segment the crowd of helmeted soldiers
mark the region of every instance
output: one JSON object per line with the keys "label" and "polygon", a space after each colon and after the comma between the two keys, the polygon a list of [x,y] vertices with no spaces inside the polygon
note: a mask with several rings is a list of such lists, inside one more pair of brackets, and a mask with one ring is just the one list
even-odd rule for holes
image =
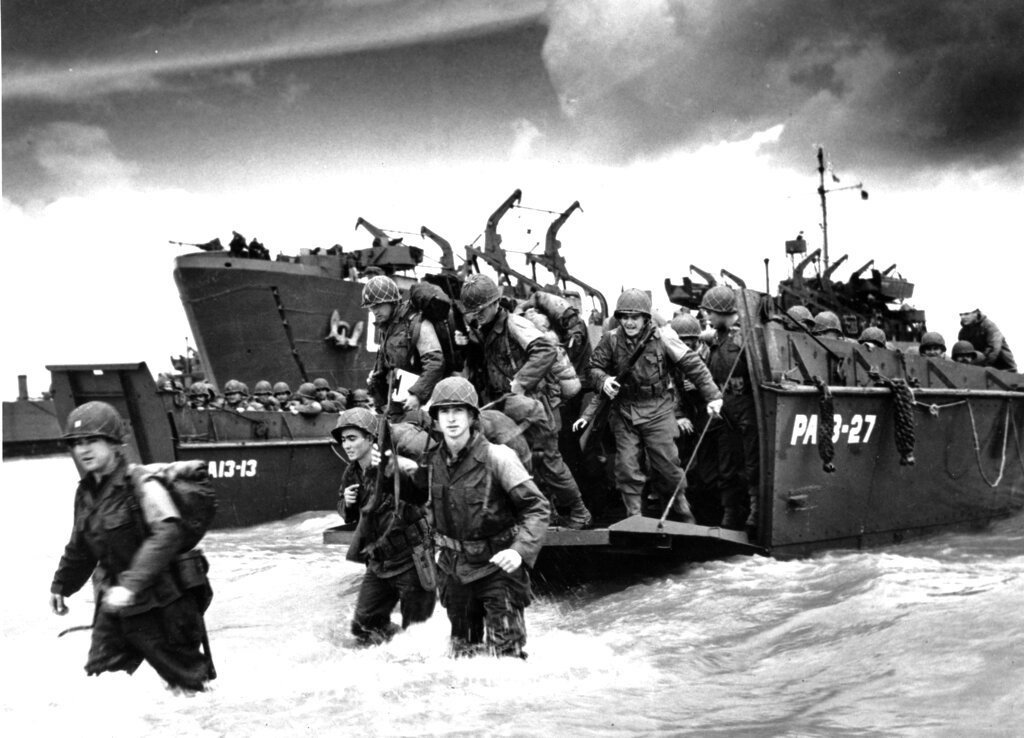
{"label": "crowd of helmeted soldiers", "polygon": [[[251,393],[247,384],[236,379],[230,379],[223,385],[223,394],[218,394],[213,385],[201,380],[192,382],[185,392],[189,406],[196,410],[223,409],[239,412],[254,411],[280,411],[306,416],[314,416],[324,413],[338,413],[350,407],[373,407],[373,403],[366,389],[333,388],[325,378],[317,378],[312,382],[302,382],[294,392],[287,382],[279,381],[272,384],[267,380],[258,380]],[[161,389],[168,391],[183,391],[179,383],[168,375],[161,375],[159,382]]]}

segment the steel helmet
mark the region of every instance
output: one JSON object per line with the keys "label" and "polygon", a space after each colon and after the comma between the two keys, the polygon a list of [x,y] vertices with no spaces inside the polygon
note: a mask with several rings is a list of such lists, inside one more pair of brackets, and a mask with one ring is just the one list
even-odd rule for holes
{"label": "steel helmet", "polygon": [[692,338],[699,338],[701,332],[701,328],[698,320],[691,314],[686,313],[674,317],[670,323],[671,327],[681,339]]}
{"label": "steel helmet", "polygon": [[802,305],[796,305],[789,308],[786,313],[791,319],[809,329],[813,329],[814,325],[814,319],[809,309]]}
{"label": "steel helmet", "polygon": [[322,378],[316,378],[312,383],[315,389],[323,389],[330,390],[330,385],[326,379]]}
{"label": "steel helmet", "polygon": [[195,398],[202,397],[211,399],[215,396],[215,392],[212,386],[204,381],[197,381],[190,385],[189,390],[189,396]]}
{"label": "steel helmet", "polygon": [[254,394],[257,395],[272,394],[272,389],[271,384],[266,380],[261,380],[256,383],[254,390]]}
{"label": "steel helmet", "polygon": [[920,347],[923,349],[931,347],[938,347],[944,352],[946,351],[946,347],[943,336],[937,332],[925,332],[920,341]]}
{"label": "steel helmet", "polygon": [[368,280],[362,291],[362,307],[367,308],[386,303],[400,302],[401,296],[398,286],[390,277],[379,275]]}
{"label": "steel helmet", "polygon": [[379,429],[378,423],[380,418],[375,413],[364,407],[356,407],[340,412],[335,428],[330,432],[339,444],[343,430],[350,427],[358,429],[364,432],[372,438],[376,436]]}
{"label": "steel helmet", "polygon": [[955,358],[959,356],[970,356],[973,358],[975,354],[975,349],[973,345],[970,341],[960,340],[953,345],[951,352],[951,356]]}
{"label": "steel helmet", "polygon": [[460,299],[464,311],[471,312],[480,310],[498,301],[501,296],[501,291],[495,282],[488,276],[481,274],[470,274],[461,286]]}
{"label": "steel helmet", "polygon": [[351,400],[352,404],[361,405],[370,401],[370,397],[368,391],[362,388],[356,388],[352,393]]}
{"label": "steel helmet", "polygon": [[273,389],[273,393],[276,394],[286,393],[291,394],[290,386],[285,382],[281,381],[274,384]]}
{"label": "steel helmet", "polygon": [[645,291],[635,288],[629,288],[622,291],[617,300],[614,315],[618,318],[621,313],[640,313],[649,318],[651,317],[652,305],[651,297]]}
{"label": "steel helmet", "polygon": [[315,388],[313,384],[309,382],[305,382],[299,385],[297,392],[298,396],[304,399],[313,400],[315,399]]}
{"label": "steel helmet", "polygon": [[107,403],[98,401],[92,401],[83,404],[72,410],[67,419],[65,431],[61,437],[66,441],[76,439],[94,437],[102,437],[118,444],[124,443],[125,433],[124,422],[115,408]]}
{"label": "steel helmet", "polygon": [[244,395],[248,395],[248,388],[240,381],[235,379],[231,379],[224,385],[224,394],[240,393]]}
{"label": "steel helmet", "polygon": [[858,339],[858,342],[863,344],[865,343],[874,345],[880,348],[885,348],[886,336],[884,332],[881,328],[874,326],[869,326],[863,330]]}
{"label": "steel helmet", "polygon": [[475,414],[479,414],[478,397],[476,390],[470,382],[464,378],[455,376],[441,380],[434,388],[430,401],[430,415],[436,419],[438,410],[443,407],[464,406],[472,409]]}
{"label": "steel helmet", "polygon": [[842,329],[840,321],[837,315],[833,312],[825,310],[817,314],[814,319],[814,327],[812,332],[816,334],[822,333],[826,331],[833,330],[841,333]]}
{"label": "steel helmet", "polygon": [[717,285],[708,289],[703,296],[700,307],[705,310],[721,314],[729,314],[737,312],[736,307],[736,300],[734,291],[730,288],[722,285]]}

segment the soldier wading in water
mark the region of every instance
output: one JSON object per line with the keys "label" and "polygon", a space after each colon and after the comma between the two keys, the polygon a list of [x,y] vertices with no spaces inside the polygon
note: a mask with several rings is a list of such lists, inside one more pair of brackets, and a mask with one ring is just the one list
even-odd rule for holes
{"label": "soldier wading in water", "polygon": [[431,398],[430,412],[442,436],[442,443],[425,454],[418,481],[429,489],[428,513],[440,550],[438,580],[439,596],[451,623],[452,652],[455,656],[473,653],[481,648],[495,655],[525,657],[523,649],[526,639],[524,609],[532,599],[529,575],[523,565],[533,566],[548,526],[549,504],[511,448],[489,443],[478,426],[479,411],[477,393],[470,383],[459,376],[439,381]]}
{"label": "soldier wading in water", "polygon": [[[216,675],[207,645],[202,653],[205,636],[203,614],[213,595],[205,576],[206,561],[199,553],[177,559],[184,535],[180,516],[166,488],[157,481],[144,481],[137,490],[122,450],[124,439],[123,420],[113,407],[103,402],[88,402],[70,412],[64,437],[84,475],[75,494],[73,530],[51,584],[50,607],[59,616],[69,612],[64,599],[81,589],[95,571],[96,603],[91,645],[85,669],[89,676],[108,671],[134,672],[145,659],[171,687],[199,691]],[[186,570],[184,562],[195,564]]]}
{"label": "soldier wading in water", "polygon": [[[353,635],[365,642],[378,643],[388,640],[397,630],[389,618],[396,604],[400,603],[403,630],[413,623],[429,620],[436,602],[433,554],[422,506],[426,496],[402,482],[400,471],[386,473],[380,466],[380,452],[373,446],[379,423],[388,422],[368,409],[360,407],[343,411],[332,434],[342,446],[350,462],[344,473],[339,511],[348,523],[359,519],[354,536],[348,548],[346,559],[366,564],[366,571],[361,583],[351,627]],[[395,498],[394,473],[399,473],[400,493]],[[407,471],[415,472],[416,466],[412,460],[395,460],[408,464]]]}

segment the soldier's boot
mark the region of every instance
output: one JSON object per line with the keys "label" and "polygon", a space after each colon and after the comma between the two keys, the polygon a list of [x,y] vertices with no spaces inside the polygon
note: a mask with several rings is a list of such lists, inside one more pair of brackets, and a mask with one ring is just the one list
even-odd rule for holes
{"label": "soldier's boot", "polygon": [[622,493],[622,498],[626,511],[627,517],[638,516],[642,514],[642,499],[640,494],[634,494]]}
{"label": "soldier's boot", "polygon": [[675,499],[672,504],[672,508],[670,512],[672,519],[678,522],[692,524],[696,524],[696,520],[684,495],[681,493],[676,495]]}
{"label": "soldier's boot", "polygon": [[565,520],[565,526],[574,529],[583,529],[589,526],[592,522],[592,516],[590,512],[583,502],[581,497],[578,495],[569,511],[568,516]]}
{"label": "soldier's boot", "polygon": [[756,489],[752,489],[749,501],[749,512],[745,524],[745,528],[749,538],[752,539],[756,538],[759,524],[759,503]]}
{"label": "soldier's boot", "polygon": [[733,487],[722,492],[721,499],[724,513],[720,526],[727,529],[740,531],[744,530],[747,517],[744,501],[745,495]]}

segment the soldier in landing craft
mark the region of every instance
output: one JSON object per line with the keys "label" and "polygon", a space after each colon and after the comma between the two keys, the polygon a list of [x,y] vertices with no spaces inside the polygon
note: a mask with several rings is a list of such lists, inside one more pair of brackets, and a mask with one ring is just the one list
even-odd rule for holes
{"label": "soldier in landing craft", "polygon": [[448,373],[441,344],[433,324],[411,305],[410,300],[402,300],[398,285],[387,276],[375,276],[368,281],[362,290],[362,307],[371,309],[380,334],[376,363],[368,378],[367,384],[377,407],[388,411],[391,398],[387,397],[389,376],[393,370],[402,369],[420,376],[407,390],[408,396],[404,403],[404,412],[413,414],[428,401],[435,385]]}
{"label": "soldier in landing craft", "polygon": [[591,514],[583,502],[578,485],[565,463],[558,448],[558,417],[552,409],[549,393],[557,391],[552,370],[557,359],[556,342],[542,333],[525,317],[508,312],[499,302],[501,293],[496,283],[484,274],[472,274],[465,280],[460,294],[463,311],[467,325],[471,327],[478,353],[468,353],[467,362],[472,368],[477,386],[482,388],[484,402],[494,402],[509,394],[524,395],[540,403],[546,419],[545,428],[532,428],[527,437],[533,453],[535,474],[540,485],[567,518],[565,523],[568,527],[583,528],[591,523]]}
{"label": "soldier in landing craft", "polygon": [[[392,460],[400,468],[383,471],[379,452],[374,446],[379,423],[387,421],[366,408],[352,408],[341,413],[332,434],[348,456],[349,463],[342,478],[342,490],[338,508],[347,523],[358,522],[346,559],[366,564],[351,625],[352,634],[365,643],[380,643],[391,638],[397,630],[390,618],[395,605],[400,604],[403,630],[413,623],[427,621],[434,611],[436,578],[429,531],[424,515],[425,490],[416,490],[403,476],[401,466],[407,474],[416,472],[416,462],[403,459]],[[399,474],[400,492],[396,495],[394,489],[394,474]]]}
{"label": "soldier in landing craft", "polygon": [[[717,464],[717,484],[724,513],[721,526],[729,529],[755,531],[758,521],[759,450],[755,405],[748,367],[743,352],[743,339],[739,327],[735,292],[726,286],[714,286],[705,293],[701,304],[715,333],[710,349],[708,365],[715,383],[722,388],[724,399],[722,414],[724,422],[715,424],[710,428],[700,452],[707,455],[712,464]],[[839,331],[838,318],[829,312],[834,321],[834,330]],[[827,331],[833,329],[831,320],[826,320]]]}
{"label": "soldier in landing craft", "polygon": [[254,400],[260,405],[263,410],[272,411],[280,409],[278,402],[273,396],[272,387],[269,381],[261,380],[256,383],[254,390]]}
{"label": "soldier in landing craft", "polygon": [[549,504],[511,448],[489,443],[480,430],[477,392],[467,380],[457,376],[438,382],[431,399],[430,413],[444,441],[427,453],[417,481],[429,489],[428,513],[440,550],[438,581],[439,596],[451,622],[451,642],[453,655],[469,655],[482,648],[495,655],[525,658],[526,635],[524,609],[533,598],[526,566],[534,565],[548,526]]}
{"label": "soldier in landing craft", "polygon": [[[620,326],[604,334],[593,353],[590,365],[591,383],[613,401],[610,423],[616,442],[615,480],[628,516],[642,515],[642,491],[647,480],[641,466],[641,451],[646,453],[651,475],[660,487],[659,492],[665,503],[674,495],[672,513],[681,522],[695,522],[685,496],[686,479],[680,466],[675,440],[679,432],[675,415],[675,398],[671,366],[678,363],[684,375],[701,391],[709,413],[717,415],[722,403],[721,397],[697,352],[688,349],[671,328],[652,325],[652,305],[650,296],[638,289],[626,289],[619,295],[614,315]],[[628,362],[642,344],[642,352],[631,368]],[[621,382],[616,378],[628,370],[628,376]]]}
{"label": "soldier in landing craft", "polygon": [[340,412],[345,409],[345,404],[343,396],[331,390],[329,382],[323,378],[317,378],[312,382],[315,389],[315,398],[320,404],[323,412],[336,413]]}

